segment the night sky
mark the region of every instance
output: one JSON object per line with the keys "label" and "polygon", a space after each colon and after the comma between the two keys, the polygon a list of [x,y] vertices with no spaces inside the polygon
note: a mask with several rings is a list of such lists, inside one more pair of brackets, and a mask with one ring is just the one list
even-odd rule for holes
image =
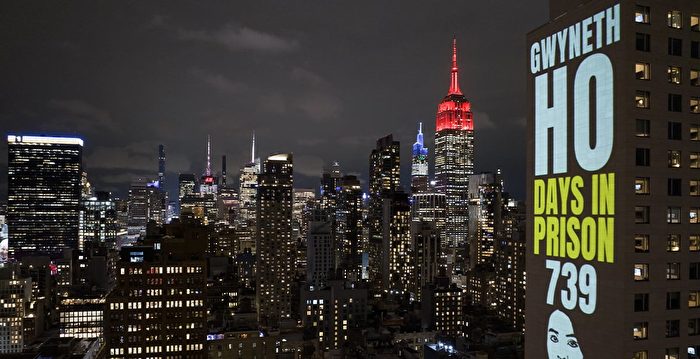
{"label": "night sky", "polygon": [[[206,136],[211,133],[214,171],[220,171],[220,157],[227,154],[229,182],[237,178],[239,167],[250,159],[250,136],[255,130],[260,156],[279,151],[295,153],[295,187],[316,188],[324,164],[337,159],[346,173],[359,174],[366,182],[369,154],[377,138],[392,133],[402,144],[403,183],[408,184],[410,149],[422,120],[431,163],[436,106],[448,90],[452,36],[458,37],[460,84],[475,113],[476,171],[504,171],[506,189],[522,200],[524,193],[525,162],[526,68],[525,33],[546,22],[546,1],[469,1],[295,1],[197,2],[87,1],[3,2],[0,13],[0,133],[77,134],[85,139],[84,163],[90,180],[98,190],[109,190],[124,196],[132,178],[157,176],[157,146],[166,145],[169,188],[174,196],[178,172],[202,173],[205,167]],[[0,144],[0,198],[6,198],[7,143]]]}

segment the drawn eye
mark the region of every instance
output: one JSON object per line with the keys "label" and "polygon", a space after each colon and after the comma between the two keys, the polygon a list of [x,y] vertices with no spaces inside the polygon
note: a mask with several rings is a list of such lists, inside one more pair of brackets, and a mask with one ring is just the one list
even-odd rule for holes
{"label": "drawn eye", "polygon": [[570,347],[574,348],[578,348],[579,346],[577,341],[573,339],[570,339],[567,343]]}
{"label": "drawn eye", "polygon": [[554,342],[555,343],[559,342],[558,337],[555,335],[551,335],[550,337],[550,341]]}

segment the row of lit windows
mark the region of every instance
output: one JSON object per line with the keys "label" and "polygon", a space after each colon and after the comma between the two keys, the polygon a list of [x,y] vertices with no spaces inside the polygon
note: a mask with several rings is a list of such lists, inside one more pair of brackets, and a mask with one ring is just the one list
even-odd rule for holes
{"label": "row of lit windows", "polygon": [[[669,121],[667,124],[667,138],[670,140],[683,140],[683,135],[682,130],[683,126],[680,122]],[[640,137],[650,137],[651,133],[651,122],[646,119],[637,119],[635,123],[635,136]],[[694,123],[689,125],[688,129],[689,139],[692,141],[700,141],[700,124]]]}
{"label": "row of lit windows", "polygon": [[[638,166],[642,166],[646,167],[651,166],[651,150],[648,148],[636,148],[635,155],[635,164]],[[668,168],[682,168],[682,152],[679,150],[667,150],[668,160]],[[700,168],[700,152],[689,152],[688,159],[689,159],[688,166],[690,168],[696,169]]]}
{"label": "row of lit windows", "polygon": [[[634,281],[649,281],[650,265],[646,263],[638,263],[634,265]],[[681,262],[671,262],[666,264],[666,280],[681,280]],[[700,280],[700,262],[694,262],[689,264],[689,279],[694,280]],[[697,295],[700,291],[692,291],[690,295],[696,305],[691,307],[697,307]]]}
{"label": "row of lit windows", "polygon": [[[666,16],[666,23],[669,28],[679,29],[683,29],[683,13],[679,10],[668,10]],[[648,6],[640,5],[636,5],[635,10],[635,22],[642,24],[651,24],[651,8]],[[690,31],[700,32],[700,15],[696,14],[692,14],[689,18]]]}
{"label": "row of lit windows", "polygon": [[[650,91],[642,90],[637,90],[635,93],[635,106],[640,109],[651,109],[651,95]],[[682,112],[683,102],[681,94],[668,94],[667,101],[668,106],[667,107],[668,111],[673,112]],[[688,103],[689,107],[689,112],[695,114],[700,114],[700,97],[691,96]],[[696,78],[696,84],[697,82],[697,76]]]}
{"label": "row of lit windows", "polygon": [[[635,224],[650,224],[650,206],[635,206]],[[677,224],[681,223],[681,207],[667,207],[667,223],[673,224]],[[700,207],[692,207],[688,209],[688,223],[693,224],[700,224]]]}
{"label": "row of lit windows", "polygon": [[[638,253],[648,253],[650,249],[650,236],[647,234],[635,234],[634,238],[635,252]],[[666,252],[679,252],[682,247],[680,234],[668,234],[666,242]],[[688,236],[688,242],[687,247],[690,252],[696,252],[700,251],[700,235],[696,234]]]}
{"label": "row of lit windows", "polygon": [[[669,338],[679,337],[681,334],[681,320],[675,319],[673,320],[666,320],[665,330],[664,337]],[[648,322],[637,322],[633,324],[633,338],[636,340],[641,340],[648,339],[649,335],[649,326]],[[697,318],[688,320],[688,332],[690,336],[694,335],[698,335],[697,328]]]}
{"label": "row of lit windows", "polygon": [[[637,62],[635,65],[635,75],[636,79],[641,80],[651,80],[651,64],[644,62]],[[666,77],[668,82],[674,84],[682,84],[682,68],[678,66],[667,66]],[[700,86],[700,70],[694,69],[689,70],[690,85],[695,86]]]}

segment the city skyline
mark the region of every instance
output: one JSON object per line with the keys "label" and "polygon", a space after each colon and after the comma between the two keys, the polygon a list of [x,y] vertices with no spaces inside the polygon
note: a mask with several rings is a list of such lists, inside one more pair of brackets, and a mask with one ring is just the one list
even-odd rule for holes
{"label": "city skyline", "polygon": [[[125,196],[131,178],[150,176],[158,169],[158,144],[164,144],[168,155],[166,181],[172,198],[178,173],[200,174],[204,169],[206,134],[212,134],[212,157],[218,172],[220,155],[227,155],[230,181],[249,156],[249,137],[255,130],[261,155],[280,151],[296,153],[295,185],[315,188],[323,166],[337,160],[347,172],[367,180],[366,160],[355,154],[364,152],[376,139],[392,132],[402,144],[402,184],[409,185],[410,149],[418,122],[423,122],[426,146],[434,149],[434,108],[449,84],[451,37],[456,36],[461,46],[462,88],[475,105],[477,172],[501,170],[511,178],[506,185],[519,199],[524,197],[524,154],[497,148],[502,141],[525,144],[520,134],[525,118],[523,59],[518,54],[525,50],[521,35],[544,19],[545,1],[538,10],[533,4],[481,9],[479,5],[451,3],[455,10],[449,12],[416,3],[405,7],[405,15],[416,20],[409,26],[382,4],[371,9],[373,14],[354,26],[340,26],[334,34],[320,34],[316,29],[326,22],[302,23],[305,14],[298,9],[285,9],[289,15],[283,22],[263,19],[260,7],[246,9],[246,19],[240,19],[237,11],[222,4],[214,6],[221,11],[205,24],[196,17],[210,12],[181,6],[159,11],[148,5],[139,5],[131,15],[128,30],[118,20],[126,10],[96,11],[94,18],[70,22],[90,6],[53,14],[50,8],[37,9],[32,18],[53,31],[18,24],[29,15],[30,6],[9,7],[5,23],[25,37],[2,36],[5,50],[18,55],[0,60],[5,95],[0,100],[0,131],[78,135],[86,141],[85,167],[95,188]],[[477,29],[485,27],[494,29],[494,40],[504,45],[493,49]],[[340,4],[323,5],[329,17],[347,10]],[[474,15],[486,12],[501,14],[493,24]],[[367,54],[361,64],[351,60],[351,52]],[[89,35],[79,31],[81,23],[94,29]],[[515,78],[522,86],[502,83]],[[1,178],[0,189],[6,188],[6,178]],[[483,71],[486,65],[499,71]],[[346,126],[353,121],[365,126]],[[7,165],[3,157],[0,170]]]}

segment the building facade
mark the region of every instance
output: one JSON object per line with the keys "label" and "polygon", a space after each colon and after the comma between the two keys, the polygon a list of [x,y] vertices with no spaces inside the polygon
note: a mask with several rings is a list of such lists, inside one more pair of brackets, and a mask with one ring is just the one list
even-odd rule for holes
{"label": "building facade", "polygon": [[474,133],[473,116],[470,103],[459,87],[456,40],[453,40],[453,50],[450,87],[447,94],[439,104],[436,117],[435,148],[435,186],[439,193],[445,193],[446,201],[447,219],[445,233],[446,241],[450,247],[464,246],[467,238],[468,216],[468,175],[473,174],[474,164]]}
{"label": "building facade", "polygon": [[282,319],[290,318],[291,312],[291,291],[292,281],[295,272],[296,242],[292,237],[293,227],[292,223],[293,201],[293,159],[291,154],[275,154],[266,158],[263,164],[261,173],[258,178],[256,255],[257,265],[257,305],[259,322],[264,326],[271,327],[277,327]]}
{"label": "building facade", "polygon": [[528,173],[527,240],[526,357],[539,357],[692,358],[698,357],[700,313],[700,283],[698,279],[698,193],[700,94],[698,79],[700,64],[700,3],[692,0],[648,1],[554,1],[550,1],[550,21],[527,35],[528,82],[527,169]]}
{"label": "building facade", "polygon": [[7,216],[9,231],[9,256],[18,259],[25,255],[48,255],[52,257],[60,256],[64,248],[78,248],[79,210],[81,195],[81,184],[83,140],[79,138],[63,137],[8,135],[8,205]]}

